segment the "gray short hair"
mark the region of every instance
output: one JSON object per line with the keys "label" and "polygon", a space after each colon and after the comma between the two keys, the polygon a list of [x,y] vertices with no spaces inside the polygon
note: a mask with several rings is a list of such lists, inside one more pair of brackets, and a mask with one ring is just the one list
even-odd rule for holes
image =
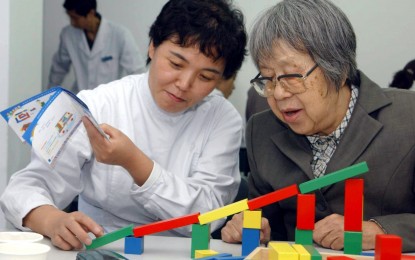
{"label": "gray short hair", "polygon": [[328,81],[332,82],[336,87],[337,91],[341,86],[343,80],[347,79],[349,84],[357,84],[358,81],[356,59],[356,37],[350,22],[344,13],[337,7],[327,0],[286,0],[277,4],[258,17],[252,29],[250,40],[250,50],[253,60],[257,67],[260,61],[273,56],[272,48],[277,40],[283,40],[297,50],[303,52],[308,53],[311,57],[319,66]]}

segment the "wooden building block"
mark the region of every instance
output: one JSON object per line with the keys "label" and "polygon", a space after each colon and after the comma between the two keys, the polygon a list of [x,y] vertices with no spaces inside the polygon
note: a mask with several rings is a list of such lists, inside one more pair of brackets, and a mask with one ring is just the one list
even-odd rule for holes
{"label": "wooden building block", "polygon": [[247,256],[246,256],[245,260],[268,260],[269,258],[269,248],[263,247],[257,247],[252,253]]}
{"label": "wooden building block", "polygon": [[298,194],[297,199],[297,223],[296,227],[301,230],[312,230],[314,229],[315,219],[315,194]]}
{"label": "wooden building block", "polygon": [[228,257],[232,257],[232,255],[228,253],[219,253],[219,254],[211,256],[204,257],[202,258],[198,258],[198,260],[211,260],[226,259]]}
{"label": "wooden building block", "polygon": [[329,173],[319,178],[308,181],[303,183],[299,185],[300,192],[304,194],[311,192],[324,187],[356,176],[364,173],[369,170],[365,161],[360,163],[356,164],[335,172]]}
{"label": "wooden building block", "polygon": [[383,234],[379,235],[376,235],[375,248],[375,260],[399,260],[401,259],[402,251],[402,239],[401,237],[394,235]]}
{"label": "wooden building block", "polygon": [[262,213],[260,210],[250,211],[251,210],[247,210],[243,212],[243,227],[246,228],[257,229],[261,229]]}
{"label": "wooden building block", "polygon": [[311,260],[311,254],[305,249],[303,245],[297,244],[292,244],[292,246],[297,252],[299,256],[299,259],[297,260]]}
{"label": "wooden building block", "polygon": [[228,257],[224,256],[226,257],[217,257],[213,260],[244,260],[246,259],[245,256],[226,256]]}
{"label": "wooden building block", "polygon": [[314,246],[308,245],[303,245],[304,248],[310,253],[311,259],[312,260],[322,260],[322,254],[315,249]]}
{"label": "wooden building block", "polygon": [[299,256],[297,252],[289,243],[283,242],[269,242],[268,244],[269,250],[270,248],[269,255],[269,259],[292,260],[298,260]]}
{"label": "wooden building block", "polygon": [[90,245],[86,245],[86,249],[94,249],[110,243],[128,236],[133,235],[133,226],[131,223],[131,225],[109,233],[95,239],[94,239]]}
{"label": "wooden building block", "polygon": [[204,250],[209,249],[210,239],[210,226],[208,223],[207,225],[193,224],[192,227],[191,249],[191,258],[195,258],[195,251],[198,250]]}
{"label": "wooden building block", "polygon": [[268,205],[288,198],[296,195],[299,193],[298,188],[299,187],[295,184],[288,186],[270,193],[257,197],[248,201],[248,206],[250,210],[253,210],[261,208]]}
{"label": "wooden building block", "polygon": [[209,249],[207,250],[196,250],[195,253],[195,257],[193,258],[197,259],[206,257],[211,256],[217,255],[219,253],[213,250],[209,250]]}
{"label": "wooden building block", "polygon": [[360,255],[362,252],[362,232],[358,232],[346,231],[344,233],[344,254]]}
{"label": "wooden building block", "polygon": [[345,193],[344,216],[344,230],[349,231],[362,232],[363,214],[363,199],[364,179],[349,179],[345,181]]}
{"label": "wooden building block", "polygon": [[313,245],[313,230],[301,230],[297,228],[295,230],[295,242],[296,244],[307,245]]}
{"label": "wooden building block", "polygon": [[247,199],[244,199],[239,201],[225,206],[208,212],[202,214],[198,217],[200,225],[201,224],[205,224],[219,219],[224,218],[229,216],[243,211],[248,209]]}
{"label": "wooden building block", "polygon": [[195,214],[191,214],[180,217],[164,220],[144,225],[135,227],[133,231],[135,237],[143,237],[143,236],[152,234],[177,228],[189,225],[196,223],[198,223],[198,217],[201,213],[193,213]]}
{"label": "wooden building block", "polygon": [[127,254],[132,254],[141,255],[144,251],[144,237],[140,237],[129,236],[125,237],[124,246],[124,253]]}
{"label": "wooden building block", "polygon": [[329,256],[325,259],[330,260],[354,260],[354,258],[352,258],[345,256]]}
{"label": "wooden building block", "polygon": [[240,255],[245,256],[249,255],[252,251],[260,245],[260,229],[257,229],[243,228],[242,233],[242,251]]}
{"label": "wooden building block", "polygon": [[325,260],[329,258],[327,257],[340,256],[345,256],[350,258],[354,260],[373,260],[374,258],[373,256],[355,255],[345,254],[341,253],[325,252],[320,252],[321,255],[323,260]]}

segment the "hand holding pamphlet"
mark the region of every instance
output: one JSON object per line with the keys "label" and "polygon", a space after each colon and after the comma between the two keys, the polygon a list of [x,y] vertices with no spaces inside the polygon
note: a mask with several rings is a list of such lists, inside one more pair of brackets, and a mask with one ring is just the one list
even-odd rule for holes
{"label": "hand holding pamphlet", "polygon": [[1,112],[1,114],[9,125],[22,141],[30,144],[39,154],[42,157],[53,167],[55,162],[67,141],[77,128],[82,121],[81,117],[86,116],[106,139],[110,140],[93,117],[85,103],[81,101],[78,97],[69,91],[59,87],[55,87],[41,93],[19,103]]}

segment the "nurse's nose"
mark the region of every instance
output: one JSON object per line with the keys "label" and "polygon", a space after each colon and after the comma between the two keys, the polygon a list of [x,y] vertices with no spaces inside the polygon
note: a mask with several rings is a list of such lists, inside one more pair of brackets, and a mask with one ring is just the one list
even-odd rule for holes
{"label": "nurse's nose", "polygon": [[185,91],[189,90],[190,89],[192,85],[194,80],[194,76],[190,73],[182,72],[179,76],[176,82],[176,85],[180,90]]}

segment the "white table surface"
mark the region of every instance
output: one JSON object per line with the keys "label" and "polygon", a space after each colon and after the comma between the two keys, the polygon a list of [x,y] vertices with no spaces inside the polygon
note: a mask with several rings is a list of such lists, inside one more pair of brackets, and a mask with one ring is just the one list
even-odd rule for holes
{"label": "white table surface", "polygon": [[[190,238],[167,237],[159,236],[144,236],[144,253],[141,255],[124,254],[124,239],[119,240],[99,248],[102,248],[117,252],[129,259],[150,260],[172,260],[170,259],[179,260],[187,260],[191,259],[190,254],[191,242]],[[235,256],[241,255],[241,245],[231,244],[224,243],[220,240],[211,239],[210,244],[210,249],[217,251],[220,253],[229,253]],[[76,259],[77,251],[62,251],[51,245],[50,239],[44,238],[41,242],[48,245],[52,248],[48,255],[48,260],[56,260]]]}
{"label": "white table surface", "polygon": [[[144,236],[144,253],[140,255],[124,254],[124,238],[99,248],[114,251],[132,260],[172,260],[170,259],[179,260],[190,260],[191,238],[156,236]],[[76,259],[77,251],[64,251],[57,248],[52,245],[50,239],[44,237],[41,243],[51,246],[51,250],[48,254],[47,260],[72,260]],[[214,250],[220,253],[229,253],[235,256],[241,256],[241,244],[230,244],[220,241],[222,240],[210,239],[210,249]],[[8,223],[5,219],[1,209],[0,212],[0,231],[17,231],[10,223]],[[336,251],[317,247],[318,250],[322,252],[327,252],[339,254],[342,251]],[[410,255],[415,255],[415,253],[404,253]]]}
{"label": "white table surface", "polygon": [[[124,238],[99,248],[114,251],[132,260],[162,260],[166,259],[171,260],[171,259],[178,260],[187,260],[191,259],[190,249],[191,249],[191,238],[156,236],[144,236],[144,253],[140,255],[124,254]],[[48,254],[47,260],[65,260],[69,259],[74,260],[79,251],[63,251],[53,246],[49,238],[45,238],[39,242],[50,246],[51,250]],[[236,257],[241,255],[241,244],[230,244],[222,242],[221,240],[211,239],[210,242],[210,249],[214,250],[220,253],[229,253]],[[0,231],[17,231],[10,223],[8,223],[5,219],[1,209],[0,212]]]}

